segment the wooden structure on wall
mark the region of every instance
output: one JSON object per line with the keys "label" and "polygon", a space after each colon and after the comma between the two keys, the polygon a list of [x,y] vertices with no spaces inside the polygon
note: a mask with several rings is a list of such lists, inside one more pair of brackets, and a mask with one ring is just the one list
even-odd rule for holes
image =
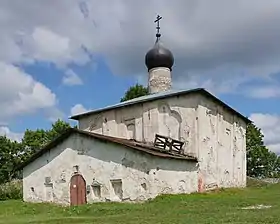
{"label": "wooden structure on wall", "polygon": [[170,138],[171,137],[168,137],[156,134],[154,142],[154,146],[161,149],[171,152],[173,152],[181,154],[183,153],[182,150],[183,152],[182,148],[184,144],[184,142]]}

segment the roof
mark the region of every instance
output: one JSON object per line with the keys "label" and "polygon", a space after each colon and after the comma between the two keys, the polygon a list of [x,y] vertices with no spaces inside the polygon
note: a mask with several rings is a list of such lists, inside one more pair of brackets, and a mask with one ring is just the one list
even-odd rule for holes
{"label": "roof", "polygon": [[21,169],[41,156],[45,153],[53,148],[75,133],[88,137],[96,139],[114,144],[121,145],[131,149],[139,151],[144,153],[163,158],[186,160],[197,162],[197,158],[190,156],[175,154],[161,150],[160,149],[143,143],[137,142],[130,140],[103,135],[86,131],[84,131],[74,128],[69,128],[68,130],[63,133],[58,137],[54,140],[41,149],[31,157],[20,165],[17,169],[17,170]]}
{"label": "roof", "polygon": [[90,111],[70,117],[70,119],[78,120],[79,118],[90,115],[110,110],[119,108],[133,105],[137,104],[165,98],[182,95],[185,95],[195,93],[199,93],[207,97],[209,97],[217,103],[234,113],[241,118],[247,123],[251,123],[251,121],[246,117],[225,103],[219,99],[203,88],[195,88],[197,89],[183,90],[171,90],[154,94],[149,95],[135,98],[134,99],[123,102],[113,105],[98,109]]}
{"label": "roof", "polygon": [[171,70],[174,63],[174,57],[172,53],[169,49],[165,48],[159,40],[159,38],[158,38],[153,48],[148,51],[145,57],[145,63],[148,69],[149,70],[159,67],[169,68]]}

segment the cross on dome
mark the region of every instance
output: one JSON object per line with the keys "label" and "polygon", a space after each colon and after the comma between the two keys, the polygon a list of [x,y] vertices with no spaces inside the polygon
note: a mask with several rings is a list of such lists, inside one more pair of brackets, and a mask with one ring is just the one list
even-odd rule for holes
{"label": "cross on dome", "polygon": [[157,28],[156,26],[157,32],[156,36],[157,38],[157,42],[160,37],[161,36],[160,31],[160,21],[162,18],[162,17],[158,15],[155,21],[153,22],[157,23]]}
{"label": "cross on dome", "polygon": [[156,41],[154,47],[148,51],[145,57],[145,63],[149,71],[150,70],[154,68],[161,67],[167,68],[171,70],[174,63],[174,58],[172,52],[168,49],[163,46],[160,42],[160,36],[161,38],[160,29],[160,21],[162,18],[162,17],[158,15],[155,20],[154,23],[157,23],[157,28],[156,26],[157,31],[156,36]]}

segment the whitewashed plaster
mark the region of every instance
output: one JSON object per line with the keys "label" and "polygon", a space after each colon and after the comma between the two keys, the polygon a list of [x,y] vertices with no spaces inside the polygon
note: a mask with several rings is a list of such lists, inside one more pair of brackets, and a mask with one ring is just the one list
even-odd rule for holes
{"label": "whitewashed plaster", "polygon": [[[65,204],[69,203],[69,183],[75,165],[79,165],[79,169],[89,186],[95,177],[102,185],[100,198],[95,197],[92,188],[87,196],[88,202],[118,200],[112,188],[111,179],[121,179],[123,188],[123,201],[131,201],[146,200],[162,193],[186,193],[206,190],[218,187],[246,187],[246,126],[245,121],[232,112],[206,97],[198,94],[189,94],[184,96],[172,97],[125,107],[81,118],[78,123],[80,129],[107,135],[129,139],[133,138],[142,142],[153,143],[155,134],[165,135],[185,142],[184,152],[198,157],[199,162],[197,168],[190,162],[165,159],[143,154],[120,146],[108,144],[83,137],[71,136],[65,141],[24,168],[23,173],[24,201],[51,201]],[[51,177],[54,186],[44,186],[45,177]],[[34,192],[30,189],[34,187]]]}
{"label": "whitewashed plaster", "polygon": [[153,143],[155,138],[155,135],[158,134],[174,138],[184,142],[184,152],[190,154],[196,155],[195,139],[196,131],[195,132],[197,102],[199,97],[191,93],[191,97],[183,96],[174,97],[152,101],[124,107],[113,110],[107,111],[97,114],[81,117],[79,121],[79,127],[80,129],[97,133],[116,137],[130,139],[132,138],[140,142]]}
{"label": "whitewashed plaster", "polygon": [[[67,139],[32,162],[23,169],[23,195],[24,201],[33,202],[41,202],[45,201],[58,203],[66,205],[70,203],[70,179],[76,169],[75,166],[79,166],[78,171],[84,178],[89,188],[89,192],[87,192],[87,199],[88,203],[102,201],[141,201],[149,199],[161,194],[166,194],[188,193],[197,191],[197,175],[198,169],[195,162],[185,160],[167,159],[154,156],[118,145],[97,140],[77,134],[72,134]],[[116,195],[111,183],[112,179],[120,179],[122,182],[122,189],[123,195],[121,199]],[[94,191],[91,185],[94,179],[101,184],[100,195],[94,195]],[[51,179],[52,185],[44,185],[46,176]]]}
{"label": "whitewashed plaster", "polygon": [[205,190],[217,187],[246,187],[246,124],[244,120],[240,118],[235,114],[215,103],[211,100],[201,95],[197,112],[198,112],[198,131],[198,153],[200,172],[199,178],[202,180],[202,191]]}
{"label": "whitewashed plaster", "polygon": [[245,138],[246,130],[246,124],[244,120],[231,111],[223,107],[212,99],[201,94],[192,94],[183,95],[141,103],[85,117],[81,117],[79,121],[79,128],[85,130],[91,131],[107,135],[124,138],[132,138],[142,142],[153,143],[155,134],[159,134],[171,137],[180,140],[184,142],[184,153],[198,157],[200,161],[200,170],[201,191],[215,187],[242,187],[246,185],[246,142]]}
{"label": "whitewashed plaster", "polygon": [[170,69],[165,67],[157,67],[149,70],[148,86],[148,90],[150,94],[166,91],[171,89],[172,84],[171,73]]}

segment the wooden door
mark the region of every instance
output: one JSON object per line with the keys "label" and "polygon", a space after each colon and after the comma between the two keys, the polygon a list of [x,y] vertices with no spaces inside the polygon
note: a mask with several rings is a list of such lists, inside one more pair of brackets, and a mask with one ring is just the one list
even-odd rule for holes
{"label": "wooden door", "polygon": [[79,205],[86,204],[86,183],[84,179],[81,174],[77,174],[73,176],[72,177],[70,183],[70,204],[73,205]]}

